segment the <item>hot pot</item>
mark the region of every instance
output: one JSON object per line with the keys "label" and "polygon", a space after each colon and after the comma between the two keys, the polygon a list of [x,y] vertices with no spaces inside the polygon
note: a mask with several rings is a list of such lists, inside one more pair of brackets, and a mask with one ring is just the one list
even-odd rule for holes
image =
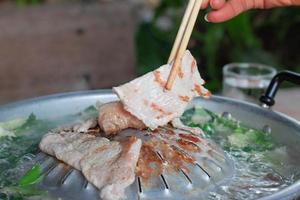
{"label": "hot pot", "polygon": [[[299,146],[300,142],[300,122],[279,112],[273,111],[271,107],[275,102],[274,98],[281,82],[286,81],[290,81],[294,83],[300,84],[300,75],[295,73],[285,71],[276,75],[271,82],[266,94],[260,98],[262,105],[257,105],[219,96],[213,96],[209,99],[195,98],[191,105],[200,105],[216,113],[228,113],[248,126],[257,129],[265,129],[267,128],[275,139],[288,147],[287,151],[294,160],[295,162],[300,164],[300,150]],[[95,104],[99,101],[103,103],[115,100],[118,98],[109,90],[95,90],[93,91],[88,91],[58,94],[42,97],[27,100],[6,105],[0,107],[0,121],[11,119],[17,117],[27,116],[33,112],[41,118],[48,119],[59,118],[67,115],[71,115],[79,112],[89,106]],[[298,180],[289,186],[268,196],[261,198],[265,200],[270,199],[293,199],[300,196],[300,180]]]}

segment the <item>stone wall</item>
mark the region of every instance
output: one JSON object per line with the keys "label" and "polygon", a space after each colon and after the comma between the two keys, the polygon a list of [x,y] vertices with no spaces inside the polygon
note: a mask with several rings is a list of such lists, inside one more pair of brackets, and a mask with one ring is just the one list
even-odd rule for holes
{"label": "stone wall", "polygon": [[18,8],[10,7],[6,9],[1,9],[0,18],[0,104],[26,98],[54,93],[90,89],[108,88],[126,82],[135,76],[134,36],[135,24],[132,14],[132,9],[126,2],[122,3],[111,3],[73,4],[55,5],[45,5],[22,8]]}

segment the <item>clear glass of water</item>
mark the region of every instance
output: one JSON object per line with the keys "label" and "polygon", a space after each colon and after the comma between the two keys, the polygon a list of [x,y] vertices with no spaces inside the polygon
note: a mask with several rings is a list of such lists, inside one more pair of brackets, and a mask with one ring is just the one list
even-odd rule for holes
{"label": "clear glass of water", "polygon": [[255,63],[231,63],[224,66],[223,71],[223,84],[222,95],[233,98],[252,102],[257,103],[260,96],[264,93],[270,82],[273,77],[276,73],[276,69],[272,67],[261,64]]}

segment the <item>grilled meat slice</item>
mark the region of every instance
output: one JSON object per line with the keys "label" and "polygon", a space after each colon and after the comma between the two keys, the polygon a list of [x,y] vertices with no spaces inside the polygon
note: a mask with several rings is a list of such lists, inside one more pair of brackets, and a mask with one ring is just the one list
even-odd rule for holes
{"label": "grilled meat slice", "polygon": [[42,151],[49,154],[81,171],[89,182],[95,185],[100,191],[100,195],[103,200],[121,199],[125,197],[124,191],[128,186],[134,182],[135,176],[134,172],[140,152],[141,144],[141,140],[134,137],[125,138],[123,141],[111,141],[106,138],[96,136],[85,133],[75,132],[74,128],[69,130],[60,130],[56,132],[51,132],[44,136],[39,146]]}
{"label": "grilled meat slice", "polygon": [[96,137],[92,135],[87,134],[83,134],[76,132],[69,132],[61,131],[57,133],[51,132],[44,136],[39,145],[40,149],[44,152],[56,157],[58,159],[63,161],[77,169],[81,170],[80,164],[80,160],[90,151],[94,148],[105,145],[110,143],[108,139],[99,137]]}
{"label": "grilled meat slice", "polygon": [[96,156],[92,154],[86,157],[81,160],[82,171],[86,178],[96,186],[96,187],[101,188],[101,193],[100,195],[102,199],[109,200],[121,199],[124,195],[125,188],[134,182],[135,178],[135,170],[136,164],[138,159],[141,146],[141,140],[137,139],[135,137],[131,137],[117,144],[121,145],[118,148],[121,148],[121,152],[117,154],[112,153],[112,150],[117,148],[112,146],[108,146],[107,149],[104,148],[98,151]]}
{"label": "grilled meat slice", "polygon": [[145,125],[153,130],[160,126],[166,125],[169,122],[176,117],[180,117],[188,104],[195,96],[209,97],[211,95],[209,91],[202,86],[205,82],[201,77],[195,60],[189,51],[186,51],[182,59],[182,65],[178,74],[178,76],[175,80],[172,89],[168,91],[165,90],[165,85],[171,68],[171,64],[167,64],[160,67],[156,70],[148,73],[123,85],[113,88],[114,91],[118,96],[123,104],[125,109],[144,123]]}
{"label": "grilled meat slice", "polygon": [[102,105],[99,109],[99,112],[98,123],[100,127],[107,135],[114,134],[115,134],[120,131],[127,128],[133,128],[141,130],[145,128],[147,128],[146,127],[142,121],[141,121],[124,109],[122,103],[119,101],[115,101],[117,102],[113,102]]}

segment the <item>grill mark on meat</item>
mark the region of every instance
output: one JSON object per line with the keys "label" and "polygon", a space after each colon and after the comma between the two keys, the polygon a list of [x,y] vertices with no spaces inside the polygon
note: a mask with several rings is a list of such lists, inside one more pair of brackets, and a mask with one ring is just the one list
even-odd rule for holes
{"label": "grill mark on meat", "polygon": [[187,134],[179,134],[179,138],[180,137],[184,139],[186,139],[190,141],[195,143],[200,142],[200,139],[197,137]]}
{"label": "grill mark on meat", "polygon": [[[172,166],[168,166],[174,168],[172,169],[177,171],[181,169],[185,169],[186,168],[184,164],[185,163],[193,163],[195,159],[187,155],[182,151],[178,148],[172,145],[169,145],[167,142],[163,141],[159,141],[157,145],[155,146],[158,146],[163,157],[169,164],[170,162]],[[187,168],[186,170],[188,170]]]}
{"label": "grill mark on meat", "polygon": [[201,85],[195,84],[194,85],[194,92],[195,90],[198,94],[198,95],[203,97],[206,98],[210,97],[212,95],[210,91],[204,92],[202,90],[200,86]]}
{"label": "grill mark on meat", "polygon": [[158,105],[154,103],[151,103],[150,107],[151,105],[151,108],[154,108],[152,109],[159,112],[163,115],[170,115],[173,113],[169,112],[168,112],[164,110]]}
{"label": "grill mark on meat", "polygon": [[182,65],[179,69],[178,75],[180,79],[183,79],[184,75],[183,71],[182,70]]}
{"label": "grill mark on meat", "polygon": [[135,143],[137,139],[136,137],[132,136],[128,136],[127,135],[126,140],[120,141],[120,142],[122,146],[122,151],[128,151],[131,145]]}
{"label": "grill mark on meat", "polygon": [[175,132],[171,131],[173,130],[165,129],[159,129],[158,133],[157,131],[157,136],[159,136],[163,139],[164,139],[168,140],[173,138],[174,136],[176,139],[176,135]]}
{"label": "grill mark on meat", "polygon": [[160,119],[164,117],[163,115],[159,115],[159,116],[154,117],[159,120]]}
{"label": "grill mark on meat", "polygon": [[139,176],[144,179],[148,179],[152,176],[157,176],[161,174],[163,170],[163,164],[162,160],[158,157],[154,150],[154,149],[153,145],[149,142],[150,143],[144,143],[142,146],[139,159],[137,164],[136,171],[136,175]]}
{"label": "grill mark on meat", "polygon": [[149,101],[145,99],[144,98],[143,102],[145,106],[148,106],[149,105]]}
{"label": "grill mark on meat", "polygon": [[166,82],[161,79],[161,76],[160,71],[154,71],[153,73],[155,78],[155,82],[157,82],[163,89],[165,87],[166,83]]}
{"label": "grill mark on meat", "polygon": [[[166,172],[170,173],[182,170],[187,173],[190,172],[186,165],[189,163],[191,164],[195,162],[195,158],[188,152],[202,152],[201,148],[196,144],[191,141],[183,139],[172,130],[164,129],[160,128],[153,131],[151,131],[152,138],[148,141],[143,143],[141,150],[140,156],[136,168],[136,175],[142,178],[145,184],[151,184],[151,181],[146,181],[151,179],[151,177],[158,176]],[[167,141],[161,138],[168,138],[170,137],[175,138]],[[172,146],[173,142],[169,143],[169,141],[173,140],[175,144],[173,145]],[[159,155],[155,152],[159,152],[160,156]],[[192,139],[196,140],[193,136]]]}
{"label": "grill mark on meat", "polygon": [[203,96],[204,94],[201,89],[200,85],[196,84],[194,84],[194,91],[195,91],[199,94],[197,95]]}
{"label": "grill mark on meat", "polygon": [[173,145],[171,145],[171,147],[174,151],[175,153],[176,151],[177,155],[175,155],[175,161],[177,158],[177,162],[181,164],[181,166],[182,164],[183,166],[182,161],[184,161],[188,163],[193,163],[195,162],[195,158],[193,156],[189,155],[185,152],[177,147]]}
{"label": "grill mark on meat", "polygon": [[191,99],[187,96],[183,96],[179,95],[179,99],[185,102],[189,102],[190,100]]}
{"label": "grill mark on meat", "polygon": [[168,135],[175,135],[174,131],[170,130],[166,130],[165,133]]}
{"label": "grill mark on meat", "polygon": [[92,153],[99,153],[104,151],[108,149],[109,148],[105,145],[106,146],[103,146],[96,148],[94,152]]}
{"label": "grill mark on meat", "polygon": [[191,64],[191,73],[193,74],[195,72],[196,66],[196,61],[194,58]]}
{"label": "grill mark on meat", "polygon": [[208,98],[212,96],[211,92],[210,91],[206,91],[208,92],[202,97],[207,98]]}
{"label": "grill mark on meat", "polygon": [[201,148],[196,144],[192,142],[186,140],[180,139],[178,139],[177,142],[180,147],[185,150],[187,150],[193,152],[201,152]]}
{"label": "grill mark on meat", "polygon": [[89,129],[87,133],[91,135],[95,135],[94,136],[99,134],[100,132],[100,127],[97,125],[96,127],[92,128]]}

